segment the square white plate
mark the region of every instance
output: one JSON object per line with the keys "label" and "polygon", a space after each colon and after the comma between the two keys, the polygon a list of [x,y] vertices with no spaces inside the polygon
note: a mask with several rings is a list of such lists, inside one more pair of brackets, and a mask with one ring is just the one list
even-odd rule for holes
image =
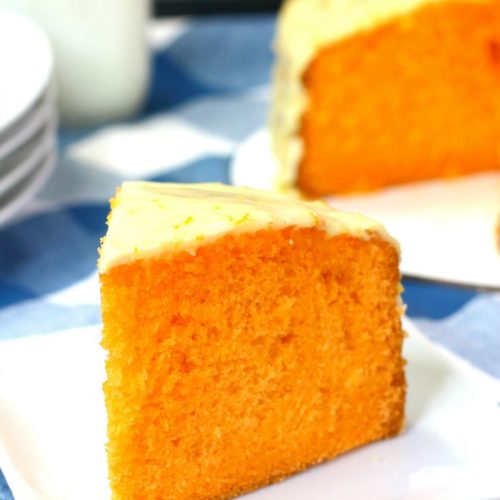
{"label": "square white plate", "polygon": [[[245,497],[254,500],[269,500],[384,499],[482,499],[500,497],[500,383],[427,340],[410,322],[406,321],[405,327],[409,334],[405,344],[408,384],[407,429],[400,437],[366,446],[272,486],[261,489]],[[104,378],[104,354],[99,346],[100,330],[99,325],[57,333],[0,343],[0,465],[17,500],[51,499],[56,500],[97,500],[110,498],[106,482],[105,433],[105,414],[101,385]]]}

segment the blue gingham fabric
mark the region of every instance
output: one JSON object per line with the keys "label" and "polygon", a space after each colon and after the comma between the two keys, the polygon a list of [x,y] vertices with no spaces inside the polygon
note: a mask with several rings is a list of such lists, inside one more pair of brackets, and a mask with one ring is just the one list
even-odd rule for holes
{"label": "blue gingham fabric", "polygon": [[[0,229],[0,347],[2,340],[37,335],[101,322],[96,267],[98,240],[104,233],[109,198],[122,180],[134,178],[174,182],[230,182],[229,169],[232,156],[238,144],[265,123],[268,108],[270,71],[273,59],[271,48],[275,19],[272,15],[247,15],[169,20],[158,27],[152,54],[152,73],[149,93],[141,114],[126,123],[117,123],[91,130],[60,131],[60,161],[50,181],[21,217]],[[496,378],[500,378],[500,294],[406,279],[404,297],[408,314],[428,337]],[[11,500],[12,496],[0,470],[0,500]]]}

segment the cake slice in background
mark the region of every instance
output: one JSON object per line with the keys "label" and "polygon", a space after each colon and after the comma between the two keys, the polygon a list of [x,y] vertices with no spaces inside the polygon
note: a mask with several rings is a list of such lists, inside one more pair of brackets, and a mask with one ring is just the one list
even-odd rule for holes
{"label": "cake slice in background", "polygon": [[302,192],[314,196],[329,194],[369,191],[395,184],[500,169],[500,2],[496,0],[287,0],[279,16],[276,46],[276,61],[271,129],[273,145],[280,167],[279,184],[281,188],[299,187]]}
{"label": "cake slice in background", "polygon": [[108,418],[108,453],[109,477],[114,499],[165,499],[226,498],[265,485],[363,444],[398,434],[402,429],[404,417],[405,378],[403,370],[399,262],[398,246],[378,223],[360,216],[336,211],[321,202],[300,202],[278,194],[211,184],[185,185],[125,182],[112,203],[108,232],[103,241],[99,263],[104,327],[102,344],[108,353],[106,382],[104,388]]}

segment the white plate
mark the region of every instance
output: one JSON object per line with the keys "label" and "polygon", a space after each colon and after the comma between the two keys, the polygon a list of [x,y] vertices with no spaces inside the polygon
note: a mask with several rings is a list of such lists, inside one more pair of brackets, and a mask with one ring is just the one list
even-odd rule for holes
{"label": "white plate", "polygon": [[47,155],[55,149],[56,143],[54,124],[48,123],[40,131],[16,152],[4,160],[0,162],[0,197],[34,170]]}
{"label": "white plate", "polygon": [[10,12],[0,10],[0,133],[20,119],[40,97],[49,85],[53,69],[53,57],[47,38],[41,29],[28,19]]}
{"label": "white plate", "polygon": [[4,224],[19,214],[21,210],[36,194],[45,184],[50,176],[54,168],[56,159],[56,153],[53,149],[45,158],[41,160],[27,176],[0,197],[0,225]]}
{"label": "white plate", "polygon": [[[500,250],[497,246],[495,226],[500,216],[500,173],[487,173],[451,180],[443,180],[415,183],[361,195],[327,197],[327,201],[334,207],[351,212],[360,212],[381,221],[400,242],[402,249],[402,271],[405,275],[459,284],[500,289]],[[270,148],[268,133],[263,128],[243,142],[234,155],[231,171],[233,184],[271,190],[277,165]]]}
{"label": "white plate", "polygon": [[24,116],[0,135],[0,164],[6,158],[31,139],[47,122],[56,120],[56,107],[53,89],[48,89],[36,102]]}
{"label": "white plate", "polygon": [[[279,484],[258,490],[246,498],[257,500],[276,500],[387,499],[481,499],[500,497],[498,466],[500,462],[500,383],[427,340],[407,321],[409,336],[405,343],[408,382],[407,429],[400,437],[366,446],[295,476]],[[108,499],[104,446],[105,438],[105,412],[101,386],[104,375],[104,355],[99,345],[100,325],[48,335],[2,342],[0,352],[0,465],[17,499]]]}

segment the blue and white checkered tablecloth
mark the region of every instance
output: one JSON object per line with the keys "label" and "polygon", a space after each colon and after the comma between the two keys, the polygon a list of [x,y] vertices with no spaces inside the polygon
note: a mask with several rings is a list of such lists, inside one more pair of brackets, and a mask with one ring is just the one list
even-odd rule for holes
{"label": "blue and white checkered tablecloth", "polygon": [[[2,340],[37,335],[101,322],[96,267],[98,240],[104,233],[109,198],[123,179],[136,178],[174,182],[229,182],[229,167],[233,153],[238,144],[265,123],[268,106],[268,86],[273,58],[271,48],[275,19],[272,15],[226,16],[170,20],[154,28],[155,34],[150,91],[142,113],[131,121],[83,131],[60,130],[61,155],[56,171],[47,186],[16,221],[0,229],[0,350]],[[414,280],[405,280],[404,300],[408,306],[407,313],[427,336],[494,377],[500,378],[500,295]],[[0,471],[0,500],[13,499],[10,491]]]}

